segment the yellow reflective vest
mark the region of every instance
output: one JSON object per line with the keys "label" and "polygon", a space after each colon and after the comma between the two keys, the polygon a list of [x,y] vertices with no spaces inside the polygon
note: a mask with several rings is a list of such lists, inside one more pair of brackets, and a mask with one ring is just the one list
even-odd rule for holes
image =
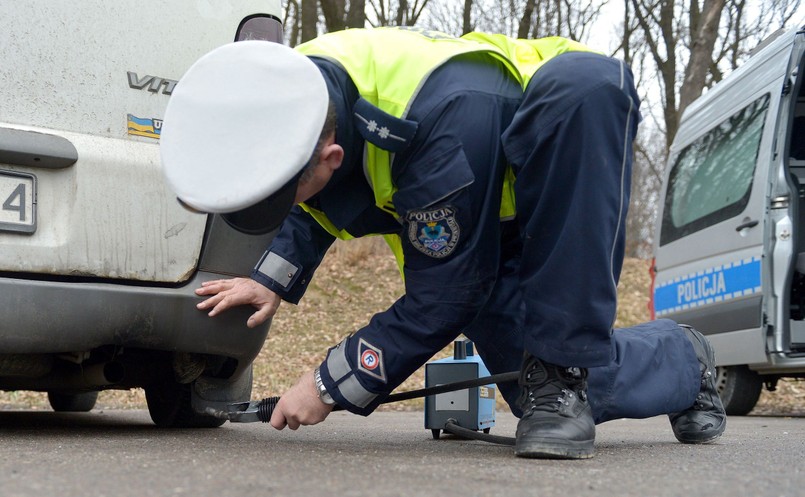
{"label": "yellow reflective vest", "polygon": [[[327,34],[295,47],[303,54],[333,61],[348,73],[362,98],[393,117],[404,119],[411,103],[431,73],[445,62],[458,55],[472,53],[487,53],[498,59],[525,88],[530,78],[540,65],[553,56],[572,50],[589,50],[581,44],[558,37],[535,40],[516,40],[500,35],[473,33],[457,38],[439,32],[412,28],[378,28],[370,30],[352,29]],[[393,196],[397,189],[391,178],[391,153],[367,141],[364,156],[364,168],[373,192],[377,207],[399,218],[392,201]],[[507,168],[502,192],[501,219],[512,219],[515,214],[514,189],[514,175],[511,168]],[[322,211],[303,203],[301,207],[313,217],[324,229],[337,238],[347,240],[354,237],[346,231],[337,229]],[[401,274],[403,266],[402,244],[399,235],[383,235],[395,255]]]}
{"label": "yellow reflective vest", "polygon": [[494,46],[501,50],[517,68],[520,74],[524,89],[534,74],[545,62],[558,55],[566,52],[577,51],[596,52],[583,44],[566,38],[558,37],[549,37],[537,39],[515,39],[499,34],[492,34],[477,32],[471,32],[461,38]]}

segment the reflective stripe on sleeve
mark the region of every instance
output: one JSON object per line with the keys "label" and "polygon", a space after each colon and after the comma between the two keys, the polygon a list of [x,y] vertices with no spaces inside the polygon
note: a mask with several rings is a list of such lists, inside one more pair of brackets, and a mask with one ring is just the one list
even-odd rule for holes
{"label": "reflective stripe on sleeve", "polygon": [[327,359],[327,367],[334,383],[340,382],[343,378],[349,374],[352,370],[347,360],[346,351],[346,344],[349,337],[347,337],[334,348],[330,350]]}
{"label": "reflective stripe on sleeve", "polygon": [[287,288],[298,270],[295,265],[278,255],[272,252],[267,252],[263,258],[255,268],[256,271],[273,280],[282,286]]}
{"label": "reflective stripe on sleeve", "polygon": [[[360,408],[365,408],[377,398],[378,394],[372,392],[363,387],[349,363],[347,359],[347,346],[350,335],[335,347],[330,349],[326,361],[327,370],[333,382],[333,388],[337,390],[344,399],[351,404]],[[328,384],[328,389],[331,388]]]}
{"label": "reflective stripe on sleeve", "polygon": [[378,395],[366,390],[360,383],[354,374],[349,377],[337,385],[338,390],[345,399],[352,404],[361,408],[364,408],[370,404]]}

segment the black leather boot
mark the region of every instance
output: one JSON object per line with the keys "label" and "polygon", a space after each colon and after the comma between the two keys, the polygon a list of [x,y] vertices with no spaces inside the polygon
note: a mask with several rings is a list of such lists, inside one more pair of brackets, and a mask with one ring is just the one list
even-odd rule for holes
{"label": "black leather boot", "polygon": [[700,390],[693,405],[685,411],[669,414],[673,431],[677,439],[683,443],[699,444],[713,441],[722,435],[726,426],[726,413],[717,391],[715,380],[716,376],[715,355],[712,347],[706,337],[688,325],[680,325],[693,346],[699,363],[701,374]]}
{"label": "black leather boot", "polygon": [[515,454],[520,457],[559,459],[580,459],[592,457],[594,450],[595,426],[586,394],[586,369],[561,367],[544,362],[527,354],[522,367],[519,380],[521,395],[517,402],[523,413],[516,430]]}

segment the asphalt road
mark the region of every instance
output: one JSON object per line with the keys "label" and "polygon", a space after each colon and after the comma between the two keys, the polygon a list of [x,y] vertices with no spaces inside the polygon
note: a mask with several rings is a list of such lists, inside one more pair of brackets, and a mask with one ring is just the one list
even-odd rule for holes
{"label": "asphalt road", "polygon": [[[516,459],[510,447],[444,437],[437,441],[423,427],[423,413],[377,413],[366,419],[339,412],[319,426],[278,432],[263,424],[227,424],[215,430],[168,430],[155,428],[145,411],[110,410],[78,414],[43,412],[0,411],[0,496],[82,496],[109,497],[180,495],[205,496],[474,496],[479,495],[624,496],[805,496],[805,417],[730,417],[726,434],[715,444],[696,446],[677,444],[665,417],[642,420],[619,420],[598,426],[595,458],[583,461],[543,461]],[[508,414],[500,414],[493,434],[513,436],[516,421]]]}

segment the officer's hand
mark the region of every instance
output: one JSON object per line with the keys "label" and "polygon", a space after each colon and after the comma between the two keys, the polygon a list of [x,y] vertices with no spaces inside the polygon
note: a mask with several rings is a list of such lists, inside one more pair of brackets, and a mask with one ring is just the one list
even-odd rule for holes
{"label": "officer's hand", "polygon": [[250,316],[247,322],[248,327],[253,328],[262,324],[275,314],[281,302],[281,297],[264,286],[249,278],[232,278],[234,279],[215,280],[202,283],[202,287],[195,290],[196,295],[211,295],[213,296],[196,305],[199,310],[210,310],[208,316],[213,317],[230,308],[241,305],[251,305],[259,310]]}
{"label": "officer's hand", "polygon": [[323,421],[333,409],[334,405],[325,404],[319,399],[312,371],[304,374],[293,387],[283,394],[273,412],[270,423],[275,429],[281,430],[287,425],[290,429],[295,430],[301,425],[312,425]]}

